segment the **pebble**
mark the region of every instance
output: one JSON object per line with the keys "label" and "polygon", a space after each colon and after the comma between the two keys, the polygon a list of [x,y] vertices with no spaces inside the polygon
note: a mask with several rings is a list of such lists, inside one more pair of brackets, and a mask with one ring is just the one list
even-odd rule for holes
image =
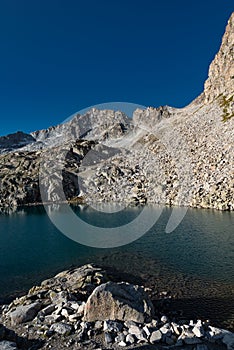
{"label": "pebble", "polygon": [[129,333],[133,335],[139,340],[145,340],[146,338],[146,336],[144,330],[139,328],[140,327],[135,326],[131,326],[129,329]]}
{"label": "pebble", "polygon": [[168,326],[164,325],[166,326],[161,327],[160,330],[161,333],[166,336],[170,336],[172,333],[171,328],[170,330],[170,326],[166,325]]}
{"label": "pebble", "polygon": [[167,316],[163,315],[161,318],[161,322],[166,323],[168,322],[168,320]]}
{"label": "pebble", "polygon": [[122,342],[120,341],[125,341],[125,335],[122,333],[121,333],[115,338],[115,342],[118,343]]}
{"label": "pebble", "polygon": [[64,323],[56,323],[52,325],[51,324],[50,331],[53,331],[61,335],[68,335],[70,334],[72,330],[72,326],[68,324]]}
{"label": "pebble", "polygon": [[105,336],[104,334],[106,344],[109,344],[113,342],[113,339],[111,334],[109,333],[105,333]]}
{"label": "pebble", "polygon": [[135,339],[136,339],[132,334],[128,334],[126,337],[126,342],[130,344],[134,344],[135,343]]}
{"label": "pebble", "polygon": [[196,337],[201,338],[204,334],[205,333],[203,328],[200,326],[195,326],[192,330],[192,331]]}
{"label": "pebble", "polygon": [[123,341],[121,341],[118,345],[122,347],[126,347],[128,345]]}
{"label": "pebble", "polygon": [[143,330],[145,333],[147,337],[149,337],[151,333],[150,332],[148,327],[146,325],[145,327],[144,325]]}
{"label": "pebble", "polygon": [[99,330],[103,328],[103,322],[101,321],[96,321],[94,327],[96,330]]}
{"label": "pebble", "polygon": [[150,343],[154,344],[159,342],[162,338],[162,332],[161,334],[160,330],[156,330],[158,331],[155,331],[151,334],[150,339]]}
{"label": "pebble", "polygon": [[123,325],[119,322],[108,320],[109,321],[104,321],[103,328],[104,331],[116,332],[120,332],[122,330],[123,326]]}

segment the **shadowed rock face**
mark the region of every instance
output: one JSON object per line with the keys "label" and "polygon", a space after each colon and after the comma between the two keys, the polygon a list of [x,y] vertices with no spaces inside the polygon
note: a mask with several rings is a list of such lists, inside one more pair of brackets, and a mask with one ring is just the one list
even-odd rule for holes
{"label": "shadowed rock face", "polygon": [[4,150],[5,152],[10,151],[19,148],[21,148],[29,144],[31,144],[35,142],[35,140],[33,136],[19,131],[19,132],[5,136],[0,137],[0,155]]}
{"label": "shadowed rock face", "polygon": [[[39,175],[40,163],[43,156],[44,152],[39,150],[37,151],[22,151],[0,155],[0,207],[14,207],[26,204],[41,203],[41,197],[39,183]],[[65,144],[62,146],[63,150],[66,150],[67,154],[63,162],[64,167],[62,187],[68,200],[79,195],[79,189],[77,181],[77,176],[73,174],[78,168],[81,161],[94,144],[93,142],[83,141],[78,141],[71,144]],[[61,152],[61,146],[59,147],[54,147],[51,151],[51,157],[44,162],[44,176],[41,180],[41,185],[44,186],[49,182],[49,189],[47,192],[47,202],[59,200],[59,191],[57,190],[60,177],[60,174],[56,167],[57,165],[57,161],[56,156]],[[53,177],[48,175],[49,169],[53,173]]]}

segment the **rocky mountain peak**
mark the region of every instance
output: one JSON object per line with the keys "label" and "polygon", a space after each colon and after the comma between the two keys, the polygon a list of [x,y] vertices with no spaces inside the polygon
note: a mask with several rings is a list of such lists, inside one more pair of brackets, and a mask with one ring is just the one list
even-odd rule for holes
{"label": "rocky mountain peak", "polygon": [[211,102],[216,98],[221,95],[228,99],[233,96],[234,88],[234,11],[229,20],[223,37],[221,46],[219,51],[216,55],[209,68],[209,74],[208,78],[205,83],[204,89],[205,97],[205,102],[207,103]]}
{"label": "rocky mountain peak", "polygon": [[34,137],[21,131],[18,131],[18,132],[4,136],[0,137],[0,154],[4,152],[11,151],[9,150],[16,149],[26,146],[26,145],[34,143],[35,141]]}
{"label": "rocky mountain peak", "polygon": [[171,116],[174,110],[172,107],[166,106],[161,106],[157,108],[152,107],[148,107],[145,109],[136,109],[133,114],[133,121],[134,125],[143,128],[145,127],[152,128],[162,120]]}

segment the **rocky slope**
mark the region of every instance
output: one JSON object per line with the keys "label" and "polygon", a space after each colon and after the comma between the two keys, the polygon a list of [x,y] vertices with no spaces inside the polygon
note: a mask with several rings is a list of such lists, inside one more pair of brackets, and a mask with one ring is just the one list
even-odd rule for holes
{"label": "rocky slope", "polygon": [[119,281],[120,276],[113,272],[93,265],[86,265],[81,267],[62,272],[50,279],[43,281],[41,285],[31,288],[27,294],[14,300],[9,304],[2,305],[0,311],[0,350],[36,349],[88,349],[119,349],[123,347],[130,349],[161,349],[176,348],[202,350],[215,349],[232,350],[234,345],[234,334],[229,331],[214,327],[206,320],[186,320],[181,318],[175,310],[169,314],[165,315],[163,306],[166,296],[157,301],[157,306],[150,298],[148,294],[150,290],[138,285],[127,282]]}
{"label": "rocky slope", "polygon": [[179,109],[166,106],[157,108],[150,107],[143,110],[137,109],[130,120],[123,112],[92,109],[83,115],[75,115],[72,119],[61,125],[32,133],[30,142],[20,148],[14,146],[6,148],[0,138],[0,204],[5,207],[40,202],[40,189],[43,188],[46,194],[45,201],[77,200],[83,200],[87,202],[108,201],[134,203],[158,203],[224,210],[234,210],[234,117],[234,97],[233,69],[234,15],[233,13],[227,25],[220,50],[210,66],[208,79],[205,83],[204,93],[185,108]]}

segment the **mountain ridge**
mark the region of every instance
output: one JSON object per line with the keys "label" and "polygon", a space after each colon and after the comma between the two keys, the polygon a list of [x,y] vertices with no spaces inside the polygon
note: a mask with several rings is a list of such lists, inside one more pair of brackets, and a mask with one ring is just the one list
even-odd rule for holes
{"label": "mountain ridge", "polygon": [[[204,85],[204,92],[185,108],[177,108],[162,106],[157,108],[135,109],[132,120],[119,111],[91,109],[83,115],[78,114],[64,124],[30,133],[31,141],[14,150],[10,144],[8,148],[0,147],[0,206],[17,206],[41,201],[38,175],[43,161],[45,172],[42,177],[42,184],[48,191],[47,201],[60,201],[61,185],[68,200],[83,200],[87,203],[107,201],[135,203],[156,203],[204,208],[213,208],[221,210],[234,210],[234,146],[234,116],[234,73],[233,69],[234,19],[234,12],[229,19],[220,49],[211,63],[208,77]],[[63,180],[60,179],[57,163],[63,165]],[[64,160],[59,158],[58,153],[66,151]]]}

